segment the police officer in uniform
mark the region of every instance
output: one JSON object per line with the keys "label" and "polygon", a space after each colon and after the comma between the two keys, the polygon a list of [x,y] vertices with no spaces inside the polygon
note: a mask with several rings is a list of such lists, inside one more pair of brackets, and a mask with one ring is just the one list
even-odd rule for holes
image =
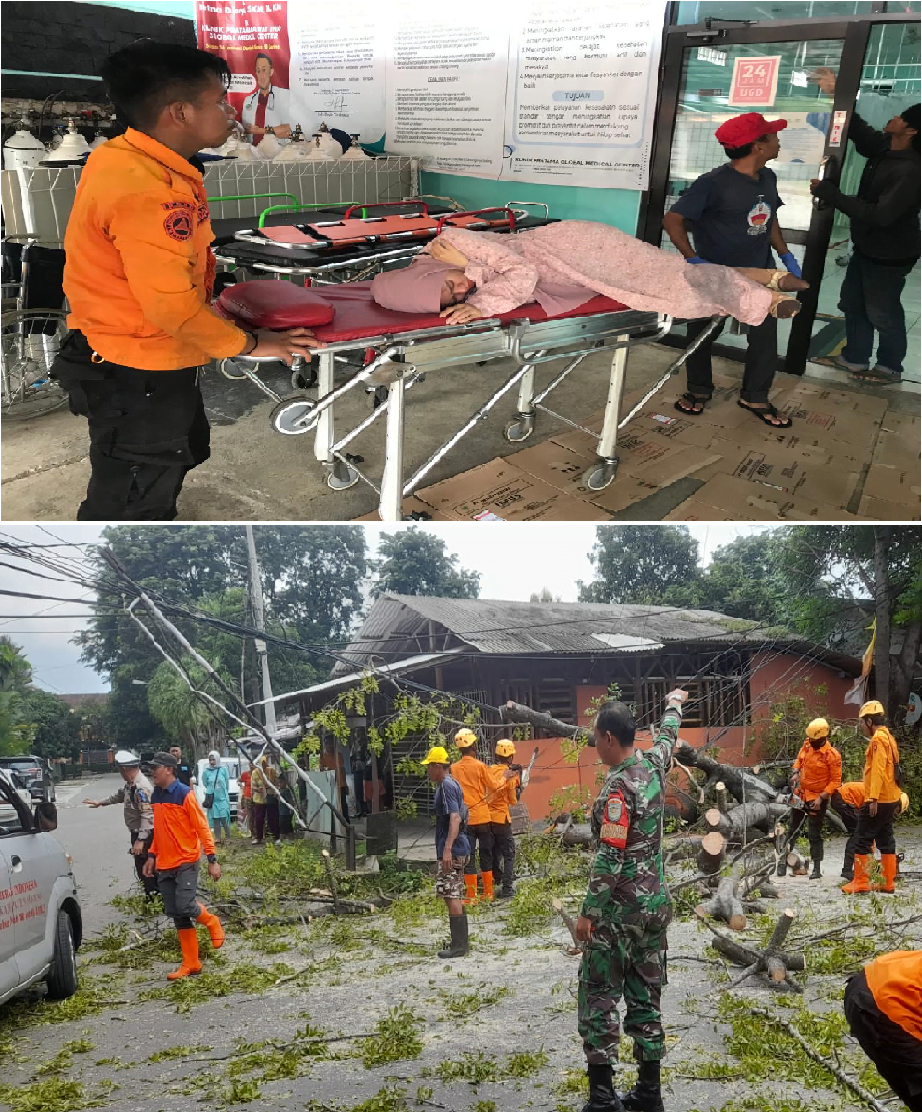
{"label": "police officer in uniform", "polygon": [[[612,700],[603,705],[596,718],[593,740],[602,761],[611,769],[592,810],[591,825],[599,846],[576,930],[576,938],[586,944],[579,978],[578,1026],[587,1059],[590,1093],[583,1112],[663,1112],[659,1067],[665,1050],[660,1005],[667,927],[672,917],[672,904],[665,880],[661,848],[665,779],[677,738],[686,691],[674,690],[666,696],[666,710],[652,750],[634,751],[635,723],[627,706]],[[612,1064],[618,1060],[619,1029],[617,1005],[625,997],[625,1032],[632,1037],[640,1072],[635,1087],[620,1100],[612,1088]]]}
{"label": "police officer in uniform", "polygon": [[125,782],[124,786],[102,801],[84,800],[85,804],[94,808],[120,803],[123,805],[125,823],[129,831],[131,844],[130,852],[133,858],[136,873],[148,899],[158,894],[159,889],[155,878],[144,875],[142,870],[153,838],[154,818],[151,802],[153,789],[151,783],[140,769],[141,759],[126,750],[119,750],[115,756],[115,761]]}

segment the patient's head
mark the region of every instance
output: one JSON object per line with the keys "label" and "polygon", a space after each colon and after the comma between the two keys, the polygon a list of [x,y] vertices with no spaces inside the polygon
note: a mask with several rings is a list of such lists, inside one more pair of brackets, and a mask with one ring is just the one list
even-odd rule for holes
{"label": "patient's head", "polygon": [[454,303],[455,298],[460,301],[469,291],[464,288],[467,282],[462,271],[434,259],[426,253],[417,256],[409,266],[379,274],[373,280],[371,290],[374,300],[381,306],[388,309],[420,315],[438,315],[441,308]]}
{"label": "patient's head", "polygon": [[447,272],[443,277],[441,292],[441,305],[443,309],[449,306],[462,303],[475,287],[473,282],[467,278],[462,270],[454,269]]}

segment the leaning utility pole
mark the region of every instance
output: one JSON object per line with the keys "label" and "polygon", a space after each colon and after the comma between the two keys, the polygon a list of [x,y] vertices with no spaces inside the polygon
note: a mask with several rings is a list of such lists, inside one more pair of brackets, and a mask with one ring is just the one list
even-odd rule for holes
{"label": "leaning utility pole", "polygon": [[[254,625],[259,632],[265,632],[265,614],[261,580],[256,552],[253,528],[251,524],[245,524],[249,562],[250,597],[254,615]],[[255,638],[255,645],[261,668],[262,682],[262,697],[264,701],[266,730],[270,737],[275,739],[277,731],[275,705],[273,701],[266,642],[259,638]]]}

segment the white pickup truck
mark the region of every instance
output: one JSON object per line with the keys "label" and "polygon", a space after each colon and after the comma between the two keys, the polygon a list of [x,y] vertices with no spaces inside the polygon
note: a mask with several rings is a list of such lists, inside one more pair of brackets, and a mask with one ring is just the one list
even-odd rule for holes
{"label": "white pickup truck", "polygon": [[32,811],[29,791],[16,787],[9,773],[0,767],[0,1003],[43,980],[50,998],[61,999],[73,995],[78,986],[76,953],[82,940],[82,918],[71,861],[50,831],[57,827],[56,808],[51,802],[39,802]]}

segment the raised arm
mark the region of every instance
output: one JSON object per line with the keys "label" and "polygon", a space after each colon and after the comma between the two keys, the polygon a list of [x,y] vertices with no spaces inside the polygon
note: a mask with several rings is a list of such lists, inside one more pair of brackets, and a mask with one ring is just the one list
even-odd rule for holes
{"label": "raised arm", "polygon": [[666,709],[653,746],[644,756],[647,761],[656,767],[664,774],[669,770],[673,754],[678,738],[678,731],[681,723],[683,703],[688,699],[688,693],[681,689],[675,689],[666,696]]}
{"label": "raised arm", "polygon": [[535,266],[503,244],[500,236],[490,233],[479,233],[461,229],[446,227],[439,237],[463,254],[468,261],[464,269],[467,277],[477,284],[477,290],[467,298],[466,304],[474,306],[485,316],[509,312],[531,301],[538,281],[538,272]]}

